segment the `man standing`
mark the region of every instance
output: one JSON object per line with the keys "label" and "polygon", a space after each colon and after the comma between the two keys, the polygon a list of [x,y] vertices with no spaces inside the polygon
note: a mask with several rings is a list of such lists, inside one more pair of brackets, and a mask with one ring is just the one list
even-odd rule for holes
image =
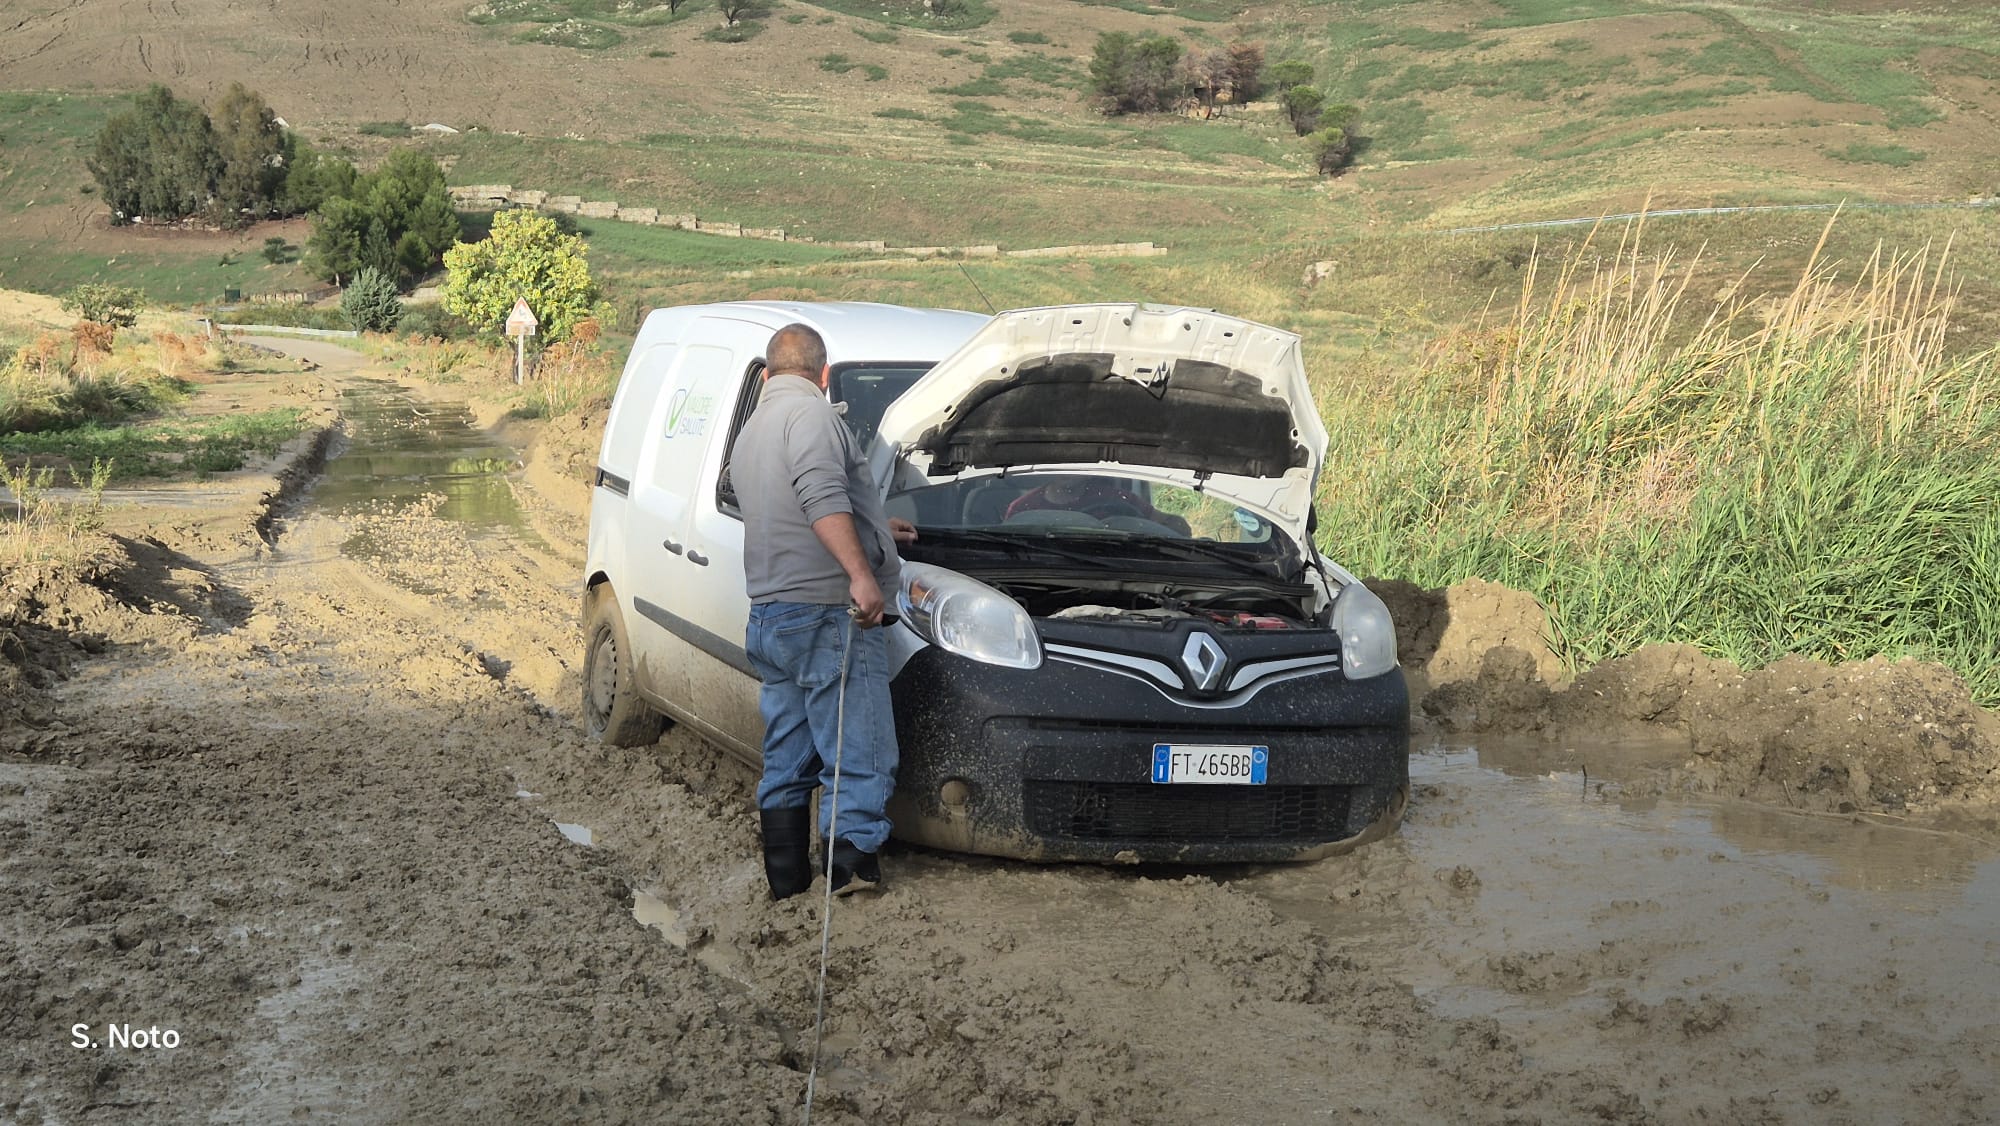
{"label": "man standing", "polygon": [[804,892],[812,882],[808,807],[816,784],[832,788],[839,751],[838,824],[830,797],[821,798],[820,832],[831,850],[833,891],[839,895],[881,884],[877,854],[891,831],[885,810],[894,784],[897,754],[889,694],[887,644],[880,626],[887,596],[899,588],[900,564],[895,543],[915,540],[915,527],[886,517],[856,439],[824,393],[829,376],[823,339],[812,327],[794,323],[777,331],[767,346],[765,380],[758,404],[736,440],[730,470],[745,523],[746,588],[752,603],[746,636],[746,651],[762,682],[759,705],[766,726],[763,774],[757,792],[766,872],[774,900]]}

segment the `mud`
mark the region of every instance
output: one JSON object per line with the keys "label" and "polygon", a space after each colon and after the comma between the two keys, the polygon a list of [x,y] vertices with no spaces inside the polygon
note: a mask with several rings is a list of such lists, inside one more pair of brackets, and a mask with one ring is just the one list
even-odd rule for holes
{"label": "mud", "polygon": [[[343,496],[338,474],[399,440],[394,423],[440,404],[374,383],[335,348],[311,352],[340,392],[375,396],[375,418],[355,409],[318,493],[245,478],[233,509],[128,518],[116,563],[93,575],[8,577],[6,664],[43,693],[0,729],[0,1121],[796,1121],[805,1086],[821,925],[818,899],[764,900],[746,769],[681,731],[638,750],[587,744],[573,722],[582,503],[574,470],[593,445],[583,427],[475,472],[451,468],[478,427],[421,442],[417,460]],[[1787,667],[1744,676],[1682,652],[1650,653],[1564,682],[1531,602],[1497,588],[1391,592],[1423,692],[1415,799],[1400,834],[1352,854],[1309,865],[1192,871],[1031,866],[901,848],[888,857],[889,890],[836,906],[817,1122],[1985,1122],[1998,1115],[2000,835],[1943,829],[1938,810],[1990,801],[1991,716],[1969,709],[1944,673],[1915,666]],[[76,1023],[101,1042],[110,1023],[176,1029],[177,1048],[72,1047]],[[512,484],[511,501],[454,506],[458,476]]]}

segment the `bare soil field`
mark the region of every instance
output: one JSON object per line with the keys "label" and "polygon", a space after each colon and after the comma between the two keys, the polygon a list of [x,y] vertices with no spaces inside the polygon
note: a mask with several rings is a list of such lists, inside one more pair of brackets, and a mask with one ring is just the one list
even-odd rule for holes
{"label": "bare soil field", "polygon": [[[811,1045],[820,901],[765,901],[745,769],[680,731],[632,751],[586,743],[573,720],[583,497],[571,462],[595,443],[588,422],[541,434],[482,428],[484,410],[386,381],[337,348],[282,344],[316,359],[345,419],[337,438],[230,480],[235,501],[196,512],[149,503],[113,508],[120,558],[93,575],[8,574],[0,583],[0,665],[18,675],[0,743],[0,1121],[789,1121],[798,1117]],[[1643,653],[1567,681],[1548,655],[1531,600],[1473,583],[1447,591],[1389,588],[1423,700],[1414,803],[1399,834],[1352,854],[1305,866],[1178,870],[1032,866],[903,849],[888,857],[889,890],[836,906],[817,1120],[855,1123],[1556,1122],[1987,1122],[2000,1113],[1999,835],[1994,717],[1968,707],[1945,674],[1913,666],[1782,666],[1746,676],[1683,652]],[[112,1025],[175,1031],[175,1047],[112,1047]]]}

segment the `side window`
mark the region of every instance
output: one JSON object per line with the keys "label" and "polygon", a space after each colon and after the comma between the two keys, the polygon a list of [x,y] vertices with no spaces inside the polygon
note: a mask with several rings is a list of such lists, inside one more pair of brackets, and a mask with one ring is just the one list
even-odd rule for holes
{"label": "side window", "polygon": [[716,492],[716,502],[719,509],[726,514],[740,518],[740,509],[730,470],[737,441],[744,426],[754,411],[761,393],[765,364],[761,358],[751,363],[745,373],[730,424],[722,469],[718,477]]}

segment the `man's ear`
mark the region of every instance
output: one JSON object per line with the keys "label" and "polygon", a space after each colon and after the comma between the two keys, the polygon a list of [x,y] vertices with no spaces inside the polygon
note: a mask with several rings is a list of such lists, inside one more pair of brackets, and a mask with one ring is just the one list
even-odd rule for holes
{"label": "man's ear", "polygon": [[830,386],[830,364],[823,364],[818,376],[817,382],[820,389],[825,390]]}

